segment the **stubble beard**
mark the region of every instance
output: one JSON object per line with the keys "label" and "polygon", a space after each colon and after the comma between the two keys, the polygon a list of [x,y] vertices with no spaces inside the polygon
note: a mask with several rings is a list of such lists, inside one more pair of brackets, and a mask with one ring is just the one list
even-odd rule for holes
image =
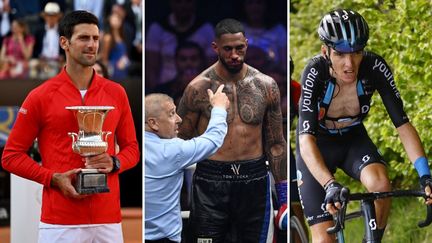
{"label": "stubble beard", "polygon": [[80,58],[76,59],[77,63],[83,66],[84,67],[92,67],[96,62],[96,56],[95,58],[89,59],[84,58]]}
{"label": "stubble beard", "polygon": [[244,63],[242,62],[244,61],[240,61],[240,64],[237,66],[231,66],[227,64],[223,58],[219,57],[219,60],[228,72],[232,74],[236,74],[240,72],[242,69]]}

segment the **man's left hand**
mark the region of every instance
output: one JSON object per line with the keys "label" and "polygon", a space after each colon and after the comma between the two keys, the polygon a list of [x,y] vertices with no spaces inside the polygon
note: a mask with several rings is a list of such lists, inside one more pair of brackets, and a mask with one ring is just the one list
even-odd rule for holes
{"label": "man's left hand", "polygon": [[432,205],[432,180],[430,175],[425,175],[420,178],[420,183],[422,188],[425,192],[427,197],[425,203],[429,205]]}
{"label": "man's left hand", "polygon": [[113,169],[113,161],[111,156],[107,153],[103,153],[99,155],[85,157],[85,163],[86,169],[98,169],[98,172],[105,173],[110,173]]}

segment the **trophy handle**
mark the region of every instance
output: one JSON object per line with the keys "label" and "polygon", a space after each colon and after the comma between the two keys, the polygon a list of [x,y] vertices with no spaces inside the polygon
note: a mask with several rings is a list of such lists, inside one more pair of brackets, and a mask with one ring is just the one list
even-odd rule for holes
{"label": "trophy handle", "polygon": [[104,137],[103,141],[107,142],[107,140],[108,136],[112,134],[112,132],[108,131],[104,132],[102,132],[102,136]]}
{"label": "trophy handle", "polygon": [[73,143],[78,140],[78,134],[73,132],[68,132],[68,134],[71,138],[72,137],[73,142],[71,143]]}

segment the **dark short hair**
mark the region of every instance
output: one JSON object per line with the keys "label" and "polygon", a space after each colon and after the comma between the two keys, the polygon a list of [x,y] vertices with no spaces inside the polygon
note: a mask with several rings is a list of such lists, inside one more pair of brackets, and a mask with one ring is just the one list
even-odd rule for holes
{"label": "dark short hair", "polygon": [[244,36],[245,32],[242,23],[237,20],[231,18],[227,18],[222,20],[218,23],[217,24],[215,28],[215,34],[216,38],[220,38],[223,34],[229,34],[242,33]]}
{"label": "dark short hair", "polygon": [[61,36],[65,36],[68,40],[72,37],[74,29],[75,26],[79,24],[94,24],[98,26],[99,22],[96,16],[91,13],[87,11],[81,10],[76,10],[78,11],[73,11],[65,15],[62,19],[59,24],[59,35]]}

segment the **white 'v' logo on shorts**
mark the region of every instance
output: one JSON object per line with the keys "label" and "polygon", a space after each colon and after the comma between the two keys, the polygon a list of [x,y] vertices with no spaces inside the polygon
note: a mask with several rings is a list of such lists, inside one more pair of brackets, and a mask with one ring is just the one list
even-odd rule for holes
{"label": "white 'v' logo on shorts", "polygon": [[240,165],[236,165],[232,164],[231,167],[231,169],[235,175],[239,175],[239,170],[241,165],[239,164]]}

